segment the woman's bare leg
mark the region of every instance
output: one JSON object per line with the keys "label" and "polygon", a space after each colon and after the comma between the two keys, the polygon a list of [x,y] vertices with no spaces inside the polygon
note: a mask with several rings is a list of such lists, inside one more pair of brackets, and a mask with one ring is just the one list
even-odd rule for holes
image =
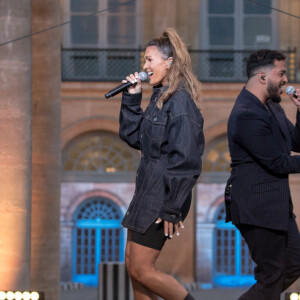
{"label": "woman's bare leg", "polygon": [[[132,286],[134,294],[135,299],[138,300],[158,300],[158,296],[156,295],[147,288],[140,283],[131,276],[130,277]],[[129,272],[130,268],[130,264],[129,260],[131,244],[132,244],[130,241],[131,232],[132,231],[128,230],[128,234],[126,247],[125,254],[125,261],[128,272]]]}
{"label": "woman's bare leg", "polygon": [[127,258],[128,264],[127,266],[130,276],[133,280],[133,289],[136,288],[135,295],[135,300],[148,300],[157,299],[155,295],[159,296],[166,300],[183,300],[187,296],[188,292],[170,275],[163,273],[156,269],[155,264],[160,254],[160,251],[140,245],[136,243],[128,241],[128,249]]}

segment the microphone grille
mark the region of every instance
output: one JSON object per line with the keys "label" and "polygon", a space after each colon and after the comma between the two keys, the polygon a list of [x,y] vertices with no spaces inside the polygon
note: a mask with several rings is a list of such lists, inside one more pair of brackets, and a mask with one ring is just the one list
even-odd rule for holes
{"label": "microphone grille", "polygon": [[142,81],[146,81],[148,78],[148,74],[145,72],[140,72],[139,75],[140,80]]}
{"label": "microphone grille", "polygon": [[286,93],[289,95],[293,93],[295,90],[296,89],[292,86],[288,86],[286,89]]}

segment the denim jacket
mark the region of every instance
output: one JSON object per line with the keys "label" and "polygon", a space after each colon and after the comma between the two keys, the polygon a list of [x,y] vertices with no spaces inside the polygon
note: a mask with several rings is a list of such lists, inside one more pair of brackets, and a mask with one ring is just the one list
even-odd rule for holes
{"label": "denim jacket", "polygon": [[136,176],[136,186],[133,198],[122,222],[123,226],[143,234],[158,217],[176,224],[185,218],[189,210],[191,202],[191,192],[201,172],[202,164],[201,157],[204,149],[203,118],[199,110],[186,90],[180,89],[165,102],[161,110],[157,107],[156,102],[164,87],[153,89],[153,93],[149,104],[144,113],[140,106],[142,97],[142,93],[135,94],[123,93],[120,115],[120,125],[119,136],[130,146],[141,151],[141,159]]}

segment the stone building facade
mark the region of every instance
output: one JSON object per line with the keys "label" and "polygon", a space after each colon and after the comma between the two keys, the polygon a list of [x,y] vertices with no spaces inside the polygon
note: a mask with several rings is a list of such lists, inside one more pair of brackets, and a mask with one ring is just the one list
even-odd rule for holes
{"label": "stone building facade", "polygon": [[[0,262],[0,289],[37,289],[45,292],[47,299],[59,299],[59,268],[62,281],[79,281],[95,285],[98,279],[97,264],[102,261],[123,261],[126,232],[120,227],[120,222],[130,202],[134,189],[135,172],[141,155],[127,146],[118,138],[120,95],[108,100],[103,95],[114,87],[130,72],[139,71],[143,60],[143,50],[145,43],[168,27],[175,27],[188,46],[193,62],[193,67],[202,84],[202,112],[205,120],[204,129],[206,144],[203,172],[193,192],[193,204],[180,237],[168,242],[158,263],[161,269],[174,275],[182,282],[199,281],[203,287],[248,285],[253,279],[251,272],[253,266],[242,241],[232,226],[224,224],[223,189],[230,170],[226,131],[227,120],[235,99],[245,82],[244,61],[250,51],[260,48],[272,48],[284,51],[287,57],[290,84],[299,88],[300,74],[300,45],[299,26],[300,4],[298,0],[260,0],[260,6],[249,0],[138,0],[134,1],[116,0],[41,0],[23,1],[10,0],[0,3],[0,19],[5,25],[0,33],[1,42],[12,41],[21,36],[26,38],[0,46],[1,104],[0,162],[2,186],[0,208],[4,214],[0,221],[0,233],[2,245]],[[299,175],[292,175],[290,181],[295,213],[300,215],[299,192]],[[282,104],[290,120],[295,121],[295,110],[284,95]],[[142,106],[146,107],[152,90],[145,82]],[[29,32],[37,33],[29,40]]]}
{"label": "stone building facade", "polygon": [[[201,57],[193,65],[202,83],[202,111],[205,121],[204,130],[206,141],[203,172],[194,190],[192,207],[181,235],[168,242],[159,261],[159,268],[174,275],[182,282],[199,281],[203,287],[248,285],[253,282],[252,270],[253,265],[243,241],[232,225],[224,224],[223,191],[230,169],[230,160],[227,143],[227,120],[235,100],[245,81],[244,60],[250,51],[261,48],[272,48],[287,51],[289,75],[292,82],[298,81],[299,60],[295,48],[300,46],[300,40],[296,33],[299,28],[297,19],[274,10],[269,7],[296,12],[300,10],[300,4],[296,1],[289,1],[287,8],[284,1],[265,0],[262,7],[246,1],[229,0],[225,1],[190,0],[188,5],[182,0],[148,1],[141,0],[115,11],[115,16],[109,11],[99,13],[97,30],[86,39],[81,38],[75,27],[64,28],[63,49],[84,51],[92,46],[99,56],[103,55],[102,49],[138,49],[138,54],[110,54],[115,60],[115,64],[107,58],[107,64],[88,76],[95,76],[95,80],[82,77],[83,73],[74,79],[74,73],[63,78],[61,89],[62,105],[62,158],[61,211],[61,244],[62,280],[82,280],[89,284],[97,284],[97,270],[93,269],[93,277],[84,268],[98,262],[109,260],[123,260],[122,252],[127,233],[120,228],[120,221],[130,202],[134,189],[134,172],[139,160],[139,154],[118,141],[118,118],[121,95],[108,100],[103,96],[120,81],[108,79],[113,77],[108,67],[125,64],[124,56],[128,55],[140,65],[143,61],[143,46],[150,39],[160,34],[166,27],[175,27],[188,45],[192,58],[201,50]],[[113,223],[109,235],[105,217],[100,210],[92,225],[86,222],[80,211],[88,212],[92,202],[103,207],[116,208],[119,213]],[[63,16],[80,17],[80,7],[72,9],[72,0],[67,0],[63,7]],[[291,180],[296,212],[300,212],[297,193],[300,177],[296,175]],[[283,105],[291,119],[295,121],[295,110],[284,95]],[[145,109],[151,94],[151,87],[145,83],[142,105]],[[94,23],[82,20],[87,32],[97,23],[95,18]],[[115,241],[120,249],[112,249],[110,240]],[[97,8],[104,8],[111,1],[103,1]],[[91,261],[84,255],[83,249],[94,257]],[[112,256],[106,256],[104,247],[109,248]],[[92,231],[88,230],[89,226],[96,226]],[[91,246],[85,248],[84,241]],[[113,26],[106,29],[104,24]],[[208,70],[205,74],[201,68]],[[105,73],[103,81],[101,72]],[[93,61],[98,64],[99,58]]]}

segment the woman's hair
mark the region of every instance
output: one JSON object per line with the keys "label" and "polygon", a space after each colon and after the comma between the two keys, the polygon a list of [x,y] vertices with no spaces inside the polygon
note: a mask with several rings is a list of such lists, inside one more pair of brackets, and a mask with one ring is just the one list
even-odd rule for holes
{"label": "woman's hair", "polygon": [[157,102],[157,106],[161,109],[164,101],[168,100],[179,88],[183,86],[191,96],[191,97],[199,108],[201,92],[201,87],[200,83],[194,74],[192,70],[191,59],[186,47],[186,46],[178,34],[173,28],[168,28],[162,33],[161,37],[153,39],[149,41],[146,47],[151,46],[156,46],[161,53],[163,58],[167,59],[172,56],[173,59],[167,74],[168,82],[169,85],[167,90],[160,97]]}

